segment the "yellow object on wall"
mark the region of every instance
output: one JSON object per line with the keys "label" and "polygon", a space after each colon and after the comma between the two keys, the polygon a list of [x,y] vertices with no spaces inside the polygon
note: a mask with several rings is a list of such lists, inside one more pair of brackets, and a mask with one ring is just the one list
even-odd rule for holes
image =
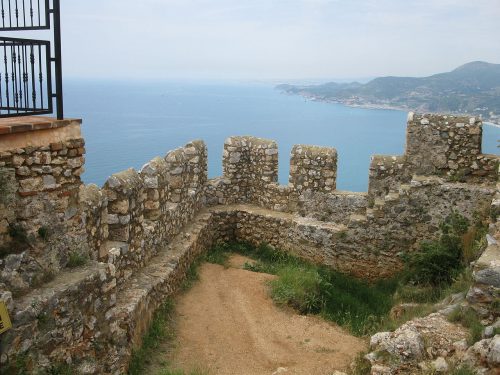
{"label": "yellow object on wall", "polygon": [[8,330],[12,328],[12,324],[9,316],[7,308],[4,302],[0,300],[0,334],[1,334]]}

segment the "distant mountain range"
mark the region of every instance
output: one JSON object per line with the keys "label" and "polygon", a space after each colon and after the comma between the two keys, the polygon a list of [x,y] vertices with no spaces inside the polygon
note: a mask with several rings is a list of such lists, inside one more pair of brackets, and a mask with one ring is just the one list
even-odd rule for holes
{"label": "distant mountain range", "polygon": [[332,82],[319,85],[300,86],[284,84],[278,85],[277,89],[289,94],[297,94],[315,100],[340,103],[351,106],[356,106],[372,108],[392,108],[422,112],[482,115],[483,120],[500,124],[500,64],[494,64],[483,62],[472,62],[459,67],[453,71],[420,78],[406,77],[383,77],[374,79],[365,84],[356,82],[348,83],[338,83]]}

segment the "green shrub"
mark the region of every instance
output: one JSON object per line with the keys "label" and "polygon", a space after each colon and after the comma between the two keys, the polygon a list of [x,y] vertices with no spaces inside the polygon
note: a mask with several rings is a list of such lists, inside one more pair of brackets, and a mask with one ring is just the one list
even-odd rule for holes
{"label": "green shrub", "polygon": [[8,229],[8,233],[12,240],[8,242],[4,245],[0,246],[0,259],[10,254],[19,253],[26,250],[27,246],[29,246],[29,238],[25,228],[21,224],[17,223],[10,223]]}
{"label": "green shrub", "polygon": [[50,235],[50,229],[44,226],[43,226],[38,229],[38,234],[42,240],[47,241]]}
{"label": "green shrub", "polygon": [[24,244],[28,243],[28,238],[27,233],[23,226],[19,224],[9,224],[9,226],[8,233],[11,238],[19,243]]}
{"label": "green shrub", "polygon": [[73,251],[69,253],[69,255],[67,265],[68,268],[74,268],[78,267],[83,266],[87,263],[88,259],[86,256],[75,251]]}
{"label": "green shrub", "polygon": [[406,281],[419,285],[436,286],[449,285],[458,275],[463,268],[464,264],[463,259],[463,237],[467,232],[469,225],[469,221],[458,213],[454,212],[448,216],[440,226],[441,234],[439,241],[427,241],[422,243],[419,250],[411,254],[406,257]]}

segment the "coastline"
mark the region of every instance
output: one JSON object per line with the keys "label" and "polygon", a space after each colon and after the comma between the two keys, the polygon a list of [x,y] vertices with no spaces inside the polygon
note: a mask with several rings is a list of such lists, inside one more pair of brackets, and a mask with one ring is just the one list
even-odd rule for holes
{"label": "coastline", "polygon": [[[291,93],[284,91],[280,91],[284,94],[289,95],[298,95],[303,97],[308,100],[327,103],[336,104],[340,104],[348,107],[379,110],[393,110],[409,112],[410,111],[416,111],[404,106],[398,106],[392,105],[367,103],[365,104],[356,103],[352,103],[336,100],[327,99],[305,94],[299,93]],[[500,128],[500,123],[495,123],[490,120],[484,120],[482,124],[498,128]],[[457,115],[464,115],[457,113],[451,113]]]}

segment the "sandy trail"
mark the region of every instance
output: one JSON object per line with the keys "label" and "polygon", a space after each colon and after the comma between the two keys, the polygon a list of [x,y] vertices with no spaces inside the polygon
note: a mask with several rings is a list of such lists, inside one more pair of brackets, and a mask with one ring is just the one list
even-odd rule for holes
{"label": "sandy trail", "polygon": [[176,348],[169,354],[165,354],[172,367],[189,371],[195,368],[208,370],[210,374],[225,375],[271,375],[281,368],[277,373],[285,374],[322,375],[346,368],[359,351],[365,350],[366,345],[364,341],[354,337],[334,325],[312,316],[302,316],[275,306],[268,295],[266,281],[272,279],[272,275],[251,272],[238,268],[248,259],[235,254],[230,260],[231,267],[227,268],[212,264],[204,264],[199,271],[200,279],[191,290],[179,297],[176,307],[177,319],[177,327]]}

